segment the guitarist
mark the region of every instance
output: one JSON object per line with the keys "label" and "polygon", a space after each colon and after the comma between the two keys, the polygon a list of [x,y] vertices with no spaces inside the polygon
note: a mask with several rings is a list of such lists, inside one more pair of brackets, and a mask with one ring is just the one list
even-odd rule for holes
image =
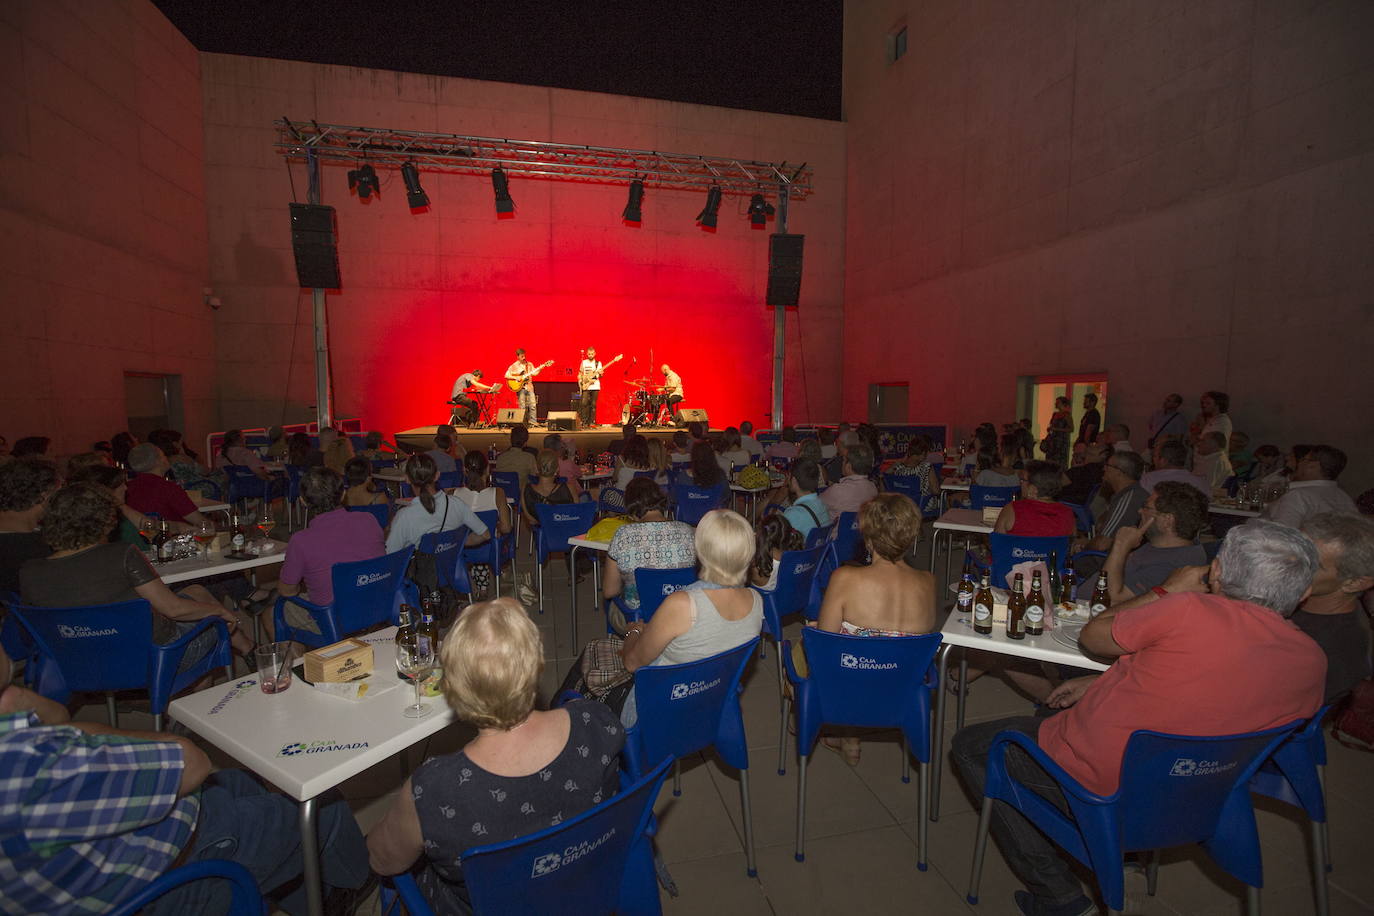
{"label": "guitarist", "polygon": [[509,387],[517,393],[518,406],[525,411],[525,422],[529,425],[535,425],[537,400],[530,379],[552,363],[552,359],[539,366],[535,366],[526,358],[526,351],[520,347],[516,351],[516,360],[506,369],[505,378]]}
{"label": "guitarist", "polygon": [[623,354],[619,354],[608,363],[603,364],[596,359],[596,349],[588,346],[585,357],[580,364],[578,380],[582,396],[579,405],[582,427],[597,427],[597,403],[601,386],[601,377],[607,368],[623,358]]}

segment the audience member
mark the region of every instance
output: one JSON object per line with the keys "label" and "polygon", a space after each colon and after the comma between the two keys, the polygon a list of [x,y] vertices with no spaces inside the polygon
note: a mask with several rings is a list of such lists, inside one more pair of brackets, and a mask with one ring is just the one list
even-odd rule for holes
{"label": "audience member", "polygon": [[[576,452],[571,436],[565,439],[561,434],[554,433],[544,436],[543,447],[555,452],[559,459],[557,476],[564,477],[575,499],[580,498],[583,489],[580,480],[582,470],[576,460]],[[653,446],[657,443],[660,449],[664,448],[660,440],[655,439],[650,442],[651,464],[653,457]],[[666,469],[666,456],[664,460]]]}
{"label": "audience member", "polygon": [[1166,438],[1181,438],[1187,434],[1188,424],[1180,410],[1184,399],[1178,394],[1170,394],[1164,399],[1161,409],[1154,412],[1149,419],[1147,447],[1153,450],[1157,442]]}
{"label": "audience member", "polygon": [[972,482],[980,486],[1001,487],[1020,486],[1020,478],[1016,469],[1021,449],[1021,438],[1013,433],[1000,438],[997,452],[986,468],[979,469]]}
{"label": "audience member", "polygon": [[59,480],[56,468],[51,462],[30,458],[19,458],[0,463],[0,594],[10,594],[19,592],[19,570],[28,560],[45,557],[51,552],[39,529],[48,498],[58,489]]}
{"label": "audience member", "polygon": [[622,450],[616,461],[616,466],[611,485],[617,489],[624,490],[637,473],[655,470],[650,463],[648,445],[648,440],[643,436],[637,434],[624,441]]}
{"label": "audience member", "polygon": [[303,432],[292,433],[288,440],[287,451],[287,464],[304,469],[324,466],[324,457],[322,452],[313,445],[308,435]]}
{"label": "audience member", "polygon": [[[146,515],[129,506],[126,500],[129,481],[126,471],[106,464],[85,466],[75,474],[69,476],[66,483],[89,483],[101,488],[109,494],[117,509],[117,522],[107,539],[110,543],[119,542],[136,545],[141,549],[150,546],[139,531]],[[184,531],[187,526],[174,522],[169,522],[169,530]]]}
{"label": "audience member", "polygon": [[670,459],[668,449],[663,440],[659,438],[649,439],[647,447],[649,460],[649,467],[656,471],[654,479],[662,485],[670,480],[668,472],[672,469],[673,465]]}
{"label": "audience member", "polygon": [[[635,577],[636,571],[642,568],[666,569],[691,567],[695,565],[694,529],[684,522],[669,520],[667,516],[668,500],[662,489],[652,479],[640,478],[631,481],[625,492],[625,514],[632,520],[617,529],[610,542],[603,571],[603,593],[607,599],[621,594],[624,604],[632,610],[641,606]],[[618,607],[607,607],[613,628],[618,632],[624,632],[625,621]]]}
{"label": "audience member", "polygon": [[[456,473],[458,469],[458,457],[456,453],[455,441],[453,437],[444,433],[437,433],[433,440],[433,448],[424,453],[433,461],[439,474]],[[512,428],[511,434],[512,444],[515,440],[517,430],[524,434],[521,445],[528,439],[528,431],[522,424]],[[525,454],[518,446],[507,450],[519,454]]]}
{"label": "audience member", "polygon": [[112,436],[110,441],[111,447],[111,457],[116,467],[128,468],[128,456],[131,449],[139,443],[138,437],[126,431],[122,431]]}
{"label": "audience member", "polygon": [[1046,435],[1039,444],[1045,460],[1056,464],[1062,468],[1069,466],[1070,435],[1073,430],[1071,410],[1071,401],[1066,397],[1060,396],[1055,399],[1054,409],[1049,422]]}
{"label": "audience member", "polygon": [[334,427],[324,427],[319,432],[319,446],[324,458],[324,465],[342,476],[347,462],[354,454],[351,441]]}
{"label": "audience member", "polygon": [[346,462],[343,475],[346,488],[341,499],[341,504],[345,507],[356,507],[388,504],[390,500],[385,490],[376,486],[372,479],[372,465],[368,457],[356,456]]}
{"label": "audience member", "polygon": [[[1176,481],[1162,481],[1149,496],[1140,513],[1138,526],[1122,526],[1116,529],[1105,565],[1108,588],[1113,604],[1120,604],[1164,583],[1175,570],[1187,566],[1206,565],[1206,553],[1195,539],[1208,523],[1207,498],[1195,487]],[[1096,579],[1090,576],[1081,576],[1076,598],[1089,599],[1096,585]]]}
{"label": "audience member", "polygon": [[818,432],[818,439],[820,447],[821,457],[822,462],[826,462],[835,458],[837,454],[837,447],[836,443],[837,437],[836,431],[827,427],[821,427]]}
{"label": "audience member", "polygon": [[916,504],[920,507],[928,506],[932,500],[938,499],[942,483],[928,460],[933,446],[927,436],[915,436],[909,441],[905,457],[888,468],[886,473],[905,477],[916,476],[920,481],[920,497]]}
{"label": "audience member", "polygon": [[1236,431],[1231,434],[1228,445],[1228,457],[1234,474],[1240,481],[1249,480],[1252,474],[1254,462],[1254,457],[1248,449],[1250,438],[1245,432]]}
{"label": "audience member", "polygon": [[773,513],[762,519],[757,527],[754,559],[750,569],[749,578],[751,585],[770,591],[776,587],[780,561],[784,552],[804,549],[804,536],[795,530],[781,513]]}
{"label": "audience member", "polygon": [[1283,453],[1275,446],[1271,444],[1264,444],[1253,450],[1254,463],[1251,468],[1249,479],[1264,486],[1269,486],[1280,483],[1286,483],[1290,473],[1285,463]]}
{"label": "audience member", "polygon": [[373,430],[366,433],[363,450],[359,454],[370,461],[387,460],[399,457],[399,451],[396,446],[385,438],[382,432]]}
{"label": "audience member", "polygon": [[706,438],[707,430],[706,424],[699,421],[691,421],[686,424],[686,429],[693,443],[702,441]]}
{"label": "audience member", "polygon": [[1107,511],[1099,517],[1094,526],[1095,536],[1086,541],[1083,549],[1106,550],[1112,545],[1115,534],[1122,527],[1139,525],[1141,520],[1141,510],[1150,495],[1139,484],[1144,468],[1144,461],[1136,452],[1115,452],[1105,461],[1104,482],[1112,491]]}
{"label": "audience member", "polygon": [[752,435],[754,428],[752,422],[747,420],[741,422],[739,426],[741,447],[748,452],[751,457],[761,457],[764,452],[763,445]]}
{"label": "audience member", "polygon": [[[223,858],[248,868],[261,892],[273,896],[276,907],[293,914],[306,912],[305,890],[300,881],[302,856],[297,805],[239,769],[213,771],[208,757],[191,739],[166,732],[132,731],[93,722],[73,722],[64,706],[13,683],[10,659],[0,649],[0,770],[7,776],[0,790],[0,808],[11,822],[42,833],[42,842],[25,843],[22,855],[8,848],[0,873],[0,896],[10,911],[28,913],[108,912],[144,890],[155,878],[179,865]],[[326,913],[352,914],[372,891],[364,840],[346,801],[340,798],[320,804],[317,829]],[[227,882],[201,880],[184,885],[157,900],[157,913],[223,913],[230,907]],[[6,840],[22,843],[21,830],[16,828]]]}
{"label": "audience member", "polygon": [[534,455],[526,449],[529,439],[528,428],[522,424],[516,424],[510,428],[510,446],[498,454],[492,469],[496,472],[514,472],[520,475],[518,479],[522,487],[529,476],[536,476],[538,472]]}
{"label": "audience member", "polygon": [[1071,536],[1075,529],[1075,515],[1069,507],[1057,501],[1061,487],[1061,472],[1057,466],[1045,461],[1030,461],[1020,473],[1022,481],[1022,496],[1003,507],[994,526],[995,532],[1040,537]]}
{"label": "audience member", "polygon": [[1082,404],[1084,412],[1080,419],[1076,441],[1090,444],[1095,443],[1102,426],[1101,415],[1097,408],[1098,400],[1098,395],[1092,392],[1084,393]]}
{"label": "audience member", "polygon": [[67,461],[65,470],[67,479],[69,479],[83,472],[87,468],[96,466],[103,467],[114,467],[107,452],[89,451],[70,456]]}
{"label": "audience member", "polygon": [[51,443],[51,438],[41,436],[22,437],[15,442],[11,451],[11,457],[16,459],[23,458],[46,459]]}
{"label": "audience member", "polygon": [[[157,446],[168,459],[170,470],[170,478],[176,483],[186,489],[194,489],[208,478],[217,483],[221,482],[210,471],[201,465],[196,454],[187,448],[179,431],[168,429],[158,429],[149,434],[148,441]],[[281,444],[285,455],[285,439]]]}
{"label": "audience member", "polygon": [[766,454],[769,459],[778,458],[790,460],[798,457],[799,451],[797,444],[797,434],[794,427],[786,426],[781,431],[780,440],[767,447]]}
{"label": "audience member", "polygon": [[390,876],[414,870],[419,887],[435,913],[471,912],[470,898],[463,879],[460,856],[471,847],[504,842],[554,826],[614,796],[619,788],[619,760],[625,733],[611,710],[596,701],[578,700],[547,712],[535,708],[545,653],[538,629],[515,599],[503,598],[468,607],[445,638],[440,651],[444,697],[458,718],[476,728],[478,735],[457,752],[429,758],[405,781],[382,821],[366,837],[372,869]]}
{"label": "audience member", "polygon": [[266,480],[267,475],[261,460],[255,452],[246,446],[244,432],[239,429],[232,429],[225,433],[215,460],[215,467],[220,470],[230,466],[245,467]]}
{"label": "audience member", "polygon": [[473,545],[481,543],[489,538],[488,528],[465,501],[438,488],[438,468],[426,454],[409,456],[404,466],[404,473],[415,495],[411,503],[400,508],[393,519],[385,540],[385,552],[393,553],[408,546],[418,546],[422,537],[427,534],[452,530],[466,525],[469,533],[464,544]]}
{"label": "audience member", "polygon": [[284,461],[287,454],[288,442],[286,433],[281,426],[275,425],[268,428],[267,432],[268,444],[264,450],[264,456],[271,460]]}
{"label": "audience member", "polygon": [[1229,412],[1229,395],[1219,391],[1204,392],[1200,399],[1200,412],[1190,426],[1190,439],[1195,448],[1204,436],[1211,433],[1220,433],[1222,436],[1223,450],[1229,441],[1233,428]]}
{"label": "audience member", "polygon": [[1298,459],[1292,478],[1284,495],[1264,509],[1262,517],[1293,527],[1300,527],[1312,516],[1325,512],[1354,513],[1358,511],[1354,501],[1336,482],[1346,466],[1347,458],[1344,452],[1330,445],[1315,445]]}
{"label": "audience member", "polygon": [[849,448],[858,444],[862,441],[858,434],[849,429],[838,435],[836,439],[834,456],[821,464],[825,479],[836,482],[844,476],[844,462]]}
{"label": "audience member", "polygon": [[727,427],[722,434],[722,449],[717,459],[725,473],[732,474],[750,463],[751,453],[743,448],[741,432],[735,427]]}
{"label": "audience member", "polygon": [[792,528],[805,537],[816,527],[822,527],[830,524],[832,518],[829,509],[817,493],[822,468],[817,462],[803,457],[790,467],[789,484],[791,505],[782,512]]}
{"label": "audience member", "polygon": [[184,489],[164,476],[170,469],[170,463],[160,448],[151,443],[143,443],[133,447],[126,457],[128,469],[136,474],[128,482],[124,500],[130,508],[144,514],[154,514],[167,521],[178,524],[180,531],[190,530],[206,521],[194,502]]}
{"label": "audience member", "polygon": [[[815,439],[807,439],[799,443],[799,457],[792,463],[793,467],[798,461],[807,460],[815,462],[820,470],[821,476],[819,486],[828,486],[830,482],[824,473],[819,442]],[[774,501],[770,493],[770,502]],[[784,494],[783,501],[787,498]]]}
{"label": "audience member", "polygon": [[1212,491],[1208,481],[1198,476],[1186,468],[1187,462],[1187,449],[1182,441],[1174,439],[1160,439],[1154,444],[1153,469],[1142,476],[1140,485],[1148,492],[1152,492],[1159,483],[1166,481],[1180,482],[1196,488],[1210,500]]}
{"label": "audience member", "polygon": [[[622,435],[620,440],[612,440],[607,446],[607,451],[617,457],[622,454],[624,448],[629,439],[637,434],[637,425],[629,423],[622,426]],[[705,436],[696,436],[694,432],[694,438],[699,439]]]}
{"label": "audience member", "polygon": [[1308,517],[1301,529],[1316,545],[1321,563],[1311,585],[1311,592],[1289,619],[1323,648],[1328,662],[1324,701],[1331,704],[1343,698],[1362,680],[1371,675],[1369,624],[1361,617],[1362,598],[1374,585],[1374,520],[1356,515],[1336,513],[1322,513]]}
{"label": "audience member", "polygon": [[[764,611],[760,594],[746,585],[754,550],[754,533],[746,519],[731,510],[713,510],[705,515],[695,529],[694,541],[699,567],[699,581],[667,597],[648,623],[632,622],[627,625],[622,655],[625,669],[632,673],[641,667],[680,664],[698,660],[735,648],[759,636]],[[637,706],[633,688],[627,698],[620,718],[629,727],[637,722]]]}
{"label": "audience member", "polygon": [[511,508],[502,490],[491,483],[489,462],[485,454],[475,449],[464,456],[464,485],[451,494],[462,501],[474,512],[496,511],[498,519],[497,532],[502,535],[508,534],[512,527]]}
{"label": "audience member", "polygon": [[[152,609],[152,638],[157,645],[171,643],[193,629],[205,617],[221,617],[228,625],[234,650],[244,654],[252,648],[252,641],[240,624],[241,618],[218,603],[202,585],[188,585],[175,594],[165,585],[137,545],[109,542],[109,534],[117,525],[118,511],[108,491],[91,483],[68,484],[50,497],[42,522],[42,538],[52,551],[47,557],[29,560],[19,570],[20,592],[24,603],[39,607],[81,607],[147,599]],[[208,654],[219,641],[218,631],[211,626],[193,638],[186,646],[179,666],[182,671]]]}
{"label": "audience member", "polygon": [[692,440],[689,434],[681,429],[673,433],[673,447],[670,454],[670,461],[675,465],[685,464],[691,462]]}
{"label": "audience member", "polygon": [[716,460],[715,453],[709,442],[703,440],[693,444],[691,451],[691,461],[687,471],[688,480],[683,480],[679,475],[679,484],[687,483],[696,487],[709,488],[726,484],[725,475]]}
{"label": "audience member", "polygon": [[831,517],[837,518],[842,512],[857,512],[860,506],[877,494],[877,488],[869,478],[874,462],[873,452],[868,445],[861,442],[847,447],[843,459],[840,478],[823,492],[820,497]]}
{"label": "audience member", "polygon": [[566,481],[557,482],[558,461],[556,454],[546,449],[539,452],[536,461],[536,481],[530,482],[526,477],[522,491],[521,509],[523,517],[531,529],[538,527],[539,521],[534,507],[540,505],[569,505],[576,501]]}
{"label": "audience member", "polygon": [[[1321,703],[1326,661],[1319,648],[1284,618],[1307,593],[1318,564],[1317,550],[1304,536],[1286,526],[1254,522],[1231,529],[1211,566],[1177,570],[1162,597],[1152,591],[1097,616],[1085,626],[1079,639],[1087,651],[1117,660],[1103,676],[1067,680],[1050,695],[1051,705],[1071,707],[1049,718],[1021,717],[974,724],[959,731],[953,739],[953,755],[958,771],[977,798],[983,794],[989,748],[996,734],[1007,729],[1031,736],[1054,761],[1089,791],[1108,796],[1116,792],[1127,738],[1138,729],[1185,735],[1228,735],[1271,728],[1310,716]],[[1078,914],[1096,912],[1071,869],[1051,841],[1023,817],[1000,802],[993,806],[992,831],[1011,869],[1029,890],[1015,894],[1021,912]],[[1006,758],[1009,773],[1058,808],[1067,805],[1054,783],[1030,757],[1011,749]]]}
{"label": "audience member", "polygon": [[[1082,444],[1082,461],[1075,459],[1073,466],[1066,469],[1062,472],[1060,498],[1064,501],[1086,506],[1092,504],[1095,493],[1099,490],[1104,478],[1109,451],[1104,443]],[[1077,457],[1079,446],[1075,445],[1074,450]],[[1029,463],[1023,463],[1023,467]]]}
{"label": "audience member", "polygon": [[1119,451],[1135,452],[1136,450],[1130,441],[1130,429],[1125,423],[1118,423],[1107,427],[1103,432],[1103,441],[1110,451],[1121,452]]}

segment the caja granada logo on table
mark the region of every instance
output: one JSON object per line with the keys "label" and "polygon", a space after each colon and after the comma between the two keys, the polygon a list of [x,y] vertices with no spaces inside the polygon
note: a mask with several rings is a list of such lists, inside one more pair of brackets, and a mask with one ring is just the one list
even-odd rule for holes
{"label": "caja granada logo on table", "polygon": [[278,753],[277,757],[288,757],[300,755],[310,755],[344,750],[363,749],[369,747],[369,743],[365,741],[341,742],[331,739],[303,742],[292,742],[284,745]]}
{"label": "caja granada logo on table", "polygon": [[251,688],[257,685],[256,679],[249,678],[235,683],[234,687],[227,693],[208,711],[207,715],[215,715],[219,713],[233,700]]}

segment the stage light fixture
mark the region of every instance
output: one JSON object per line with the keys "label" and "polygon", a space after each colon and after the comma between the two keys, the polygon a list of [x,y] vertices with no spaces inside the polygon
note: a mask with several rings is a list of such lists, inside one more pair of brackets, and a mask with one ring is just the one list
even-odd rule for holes
{"label": "stage light fixture", "polygon": [[401,174],[406,187],[408,204],[411,209],[416,209],[428,207],[430,202],[427,194],[422,187],[417,167],[412,160],[401,165]]}
{"label": "stage light fixture", "polygon": [[622,215],[623,220],[630,223],[639,224],[642,220],[641,206],[644,194],[644,188],[641,180],[635,178],[629,186],[628,199]]}
{"label": "stage light fixture", "polygon": [[708,191],[706,203],[703,209],[697,217],[697,221],[703,229],[716,229],[718,211],[721,201],[721,191],[719,187],[713,185]]}
{"label": "stage light fixture", "polygon": [[513,214],[515,206],[510,194],[507,176],[501,168],[497,167],[491,171],[491,177],[495,198],[495,206],[497,214]]}
{"label": "stage light fixture", "polygon": [[380,186],[378,177],[373,167],[365,163],[358,168],[348,172],[348,184],[351,191],[356,189],[359,199],[368,200],[374,192],[380,194]]}
{"label": "stage light fixture", "polygon": [[765,229],[768,217],[774,215],[775,209],[773,205],[767,203],[762,195],[757,193],[752,196],[748,209],[748,213],[752,229]]}

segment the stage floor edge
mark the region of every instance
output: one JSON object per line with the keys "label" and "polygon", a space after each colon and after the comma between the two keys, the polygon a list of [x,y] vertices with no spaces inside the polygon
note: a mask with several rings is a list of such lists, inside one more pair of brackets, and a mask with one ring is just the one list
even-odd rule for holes
{"label": "stage floor edge", "polygon": [[[571,438],[580,451],[596,453],[603,452],[610,441],[622,438],[621,426],[603,425],[595,429],[583,429],[571,431],[553,430],[538,427],[530,429],[530,446],[539,448],[545,435],[556,432],[566,438]],[[477,449],[484,450],[494,443],[499,451],[509,444],[509,430],[498,428],[472,429],[460,428],[456,431],[459,444],[466,450]],[[397,432],[395,438],[398,445],[416,447],[426,450],[433,447],[432,442],[438,426],[423,426]],[[638,432],[648,438],[670,439],[677,430],[673,428],[640,428]],[[710,433],[720,433],[719,429],[711,429]]]}

